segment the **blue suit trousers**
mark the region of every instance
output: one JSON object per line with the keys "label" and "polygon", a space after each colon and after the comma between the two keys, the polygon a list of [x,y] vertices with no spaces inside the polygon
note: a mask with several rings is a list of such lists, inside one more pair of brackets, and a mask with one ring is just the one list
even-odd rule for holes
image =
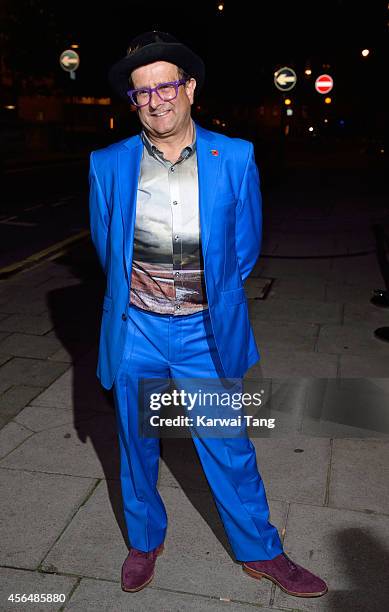
{"label": "blue suit trousers", "polygon": [[[190,315],[172,316],[147,312],[130,304],[125,349],[113,386],[121,461],[120,474],[124,513],[131,546],[144,551],[152,550],[164,541],[168,522],[165,507],[157,488],[160,452],[160,438],[143,438],[138,435],[138,378],[156,378],[167,379],[224,377],[216,346],[208,309]],[[255,448],[246,434],[242,437],[192,437],[198,455],[213,495],[219,513],[236,559],[242,561],[271,560],[283,551],[277,530],[269,521],[269,510],[263,483],[257,468]]]}

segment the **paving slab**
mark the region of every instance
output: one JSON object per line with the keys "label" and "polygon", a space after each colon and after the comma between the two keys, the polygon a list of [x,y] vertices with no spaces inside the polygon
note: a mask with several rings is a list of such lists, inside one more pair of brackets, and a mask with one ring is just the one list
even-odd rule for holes
{"label": "paving slab", "polygon": [[119,450],[117,440],[116,425],[114,415],[90,414],[86,415],[84,411],[78,418],[77,427],[82,431],[83,439],[78,436],[73,423],[58,426],[35,433],[7,455],[6,459],[0,460],[0,466],[16,469],[26,469],[39,472],[96,478],[119,478]]}
{"label": "paving slab", "polygon": [[384,440],[342,440],[338,439],[333,441],[333,453],[330,486],[329,491],[329,505],[335,507],[366,511],[372,511],[389,515],[389,442]]}
{"label": "paving slab", "polygon": [[330,459],[330,440],[292,434],[287,437],[282,437],[276,440],[272,439],[265,439],[251,438],[256,450],[258,468],[264,482],[267,494],[270,498],[290,502],[294,501],[322,505],[325,500],[327,479]]}
{"label": "paving slab", "polygon": [[316,377],[323,378],[329,378],[336,377],[337,371],[338,358],[336,354],[321,353],[306,351],[295,351],[292,345],[288,350],[274,350],[267,348],[263,348],[259,345],[260,360],[250,368],[244,376],[249,379],[275,378]]}
{"label": "paving slab", "polygon": [[389,380],[384,378],[342,378],[322,381],[322,385],[311,393],[309,400],[309,409],[305,414],[341,425],[360,428],[370,431],[370,437],[375,437],[376,432],[389,434],[389,413],[387,409],[389,400]]}
{"label": "paving slab", "polygon": [[386,356],[381,354],[376,356],[371,354],[370,353],[367,359],[365,355],[354,355],[343,353],[340,357],[339,375],[343,378],[362,378],[387,377],[389,372],[389,354]]}
{"label": "paving slab", "polygon": [[1,488],[0,497],[1,535],[0,564],[25,569],[36,569],[42,558],[50,549],[72,517],[74,513],[87,496],[94,484],[93,479],[38,473],[0,468],[0,478]]}
{"label": "paving slab", "polygon": [[262,301],[249,301],[249,314],[253,323],[256,318],[268,321],[266,322],[279,321],[292,321],[304,323],[315,323],[319,324],[330,323],[341,323],[342,306],[340,303],[330,302],[325,302],[318,300],[297,299],[287,298],[280,299],[275,297]]}
{"label": "paving slab", "polygon": [[[324,300],[325,294],[325,286],[322,279],[312,278],[302,278],[295,277],[291,278],[276,278],[269,293],[269,297],[281,299],[286,298],[301,299],[316,300],[314,301]],[[334,299],[333,302],[340,302],[341,300]]]}
{"label": "paving slab", "polygon": [[[67,425],[73,428],[74,422],[74,416],[72,411],[62,408],[43,406],[29,405],[23,409],[14,417],[14,421],[29,428],[31,431],[36,432],[47,430]],[[91,410],[78,408],[85,414],[85,419],[87,420],[91,418]]]}
{"label": "paving slab", "polygon": [[389,558],[389,518],[381,516],[341,509],[323,508],[307,505],[291,504],[286,526],[285,551],[293,560],[322,577],[329,585],[329,592],[323,597],[311,599],[299,598],[292,598],[277,588],[274,605],[281,608],[294,605],[300,610],[316,612],[324,610],[330,612],[344,612],[349,609],[355,612],[380,612],[387,609],[389,598],[389,583],[387,577],[387,569]]}
{"label": "paving slab", "polygon": [[49,314],[45,313],[44,315],[16,314],[10,315],[0,319],[0,331],[14,332],[18,332],[30,334],[41,335],[45,334],[53,328],[53,323]]}
{"label": "paving slab", "polygon": [[40,594],[60,595],[64,595],[66,601],[77,581],[77,578],[73,577],[45,574],[39,572],[20,570],[12,568],[0,568],[0,609],[4,612],[25,612],[28,610],[33,610],[37,612],[55,612],[59,611],[63,605],[62,601],[58,602],[35,602],[28,601],[24,603],[16,603],[8,600],[9,595],[18,593],[20,595]]}
{"label": "paving slab", "polygon": [[[235,598],[240,601],[258,602],[259,597],[262,605],[269,603],[271,587],[245,577],[240,565],[233,561],[225,547],[229,548],[218,514],[210,493],[197,491],[193,494],[171,487],[161,486],[159,490],[166,506],[169,522],[164,552],[158,561],[158,568],[153,583],[154,587],[175,591],[219,597]],[[122,562],[128,554],[110,503],[105,483],[101,483],[78,513],[44,561],[43,568],[54,566],[57,571],[75,574],[81,576],[119,581]],[[287,507],[276,501],[272,506],[272,521],[281,530]],[[111,491],[111,500],[118,504],[118,490],[114,495]]]}
{"label": "paving slab", "polygon": [[343,354],[348,353],[367,356],[373,355],[386,357],[388,354],[388,343],[380,341],[373,336],[374,328],[364,325],[349,325],[324,325],[320,328],[319,337],[317,343],[317,349],[319,352]]}
{"label": "paving slab", "polygon": [[0,312],[4,314],[15,314],[15,313],[31,315],[42,315],[48,311],[48,305],[45,296],[41,295],[34,295],[33,293],[29,293],[29,299],[26,301],[26,294],[25,290],[17,296],[2,302],[0,306]]}
{"label": "paving slab", "polygon": [[0,346],[2,355],[8,353],[2,348],[2,344],[5,340],[7,338],[10,336],[10,333],[5,331],[0,331]]}
{"label": "paving slab", "polygon": [[32,431],[20,424],[11,421],[4,426],[0,431],[0,459],[4,458],[6,455],[16,448],[33,433]]}
{"label": "paving slab", "polygon": [[389,309],[376,307],[368,302],[371,296],[367,296],[367,301],[363,304],[357,304],[353,303],[345,304],[344,311],[344,324],[347,325],[352,324],[356,326],[364,325],[369,326],[373,329],[377,327],[385,326],[389,326]]}
{"label": "paving slab", "polygon": [[104,580],[120,581],[120,568],[129,551],[125,541],[125,530],[119,481],[108,481],[100,482],[86,501],[80,508],[43,561],[41,567],[43,571],[67,573]]}
{"label": "paving slab", "polygon": [[268,257],[262,255],[260,258],[260,264],[257,269],[262,275],[277,278],[300,277],[319,277],[325,279],[331,278],[330,263],[330,259],[323,259],[293,258],[285,256],[277,257],[278,256]]}
{"label": "paving slab", "polygon": [[5,363],[12,358],[12,355],[0,354],[0,366],[1,366]]}
{"label": "paving slab", "polygon": [[21,333],[12,333],[2,340],[0,339],[0,351],[3,353],[9,354],[20,357],[28,357],[40,359],[45,359],[57,351],[60,346],[61,346],[59,341],[55,339],[31,334]]}
{"label": "paving slab", "polygon": [[78,407],[93,407],[93,411],[112,412],[112,393],[108,392],[102,388],[96,376],[94,364],[93,369],[88,366],[78,365],[69,368],[66,364],[50,362],[51,366],[57,366],[66,367],[66,372],[59,377],[31,402],[32,405],[47,406],[53,406],[77,410]]}
{"label": "paving slab", "polygon": [[138,611],[148,612],[180,612],[184,610],[188,612],[253,612],[258,609],[262,612],[279,612],[276,608],[258,607],[238,601],[221,601],[215,598],[163,590],[152,585],[136,593],[126,593],[122,591],[119,585],[106,581],[100,581],[83,578],[65,607],[65,611],[80,612],[140,612]]}
{"label": "paving slab", "polygon": [[358,286],[345,284],[344,282],[327,282],[325,286],[325,301],[332,302],[339,302],[347,304],[345,305],[361,305],[368,304],[372,296],[372,288]]}
{"label": "paving slab", "polygon": [[18,385],[23,385],[39,387],[47,387],[65,371],[69,368],[68,364],[56,362],[50,362],[46,360],[15,357],[7,362],[0,368],[0,394],[13,386]]}
{"label": "paving slab", "polygon": [[330,280],[333,282],[343,282],[349,285],[359,287],[364,287],[367,291],[371,291],[382,286],[383,281],[375,253],[371,254],[339,258],[333,261]]}
{"label": "paving slab", "polygon": [[37,387],[25,385],[16,385],[11,387],[6,391],[0,395],[0,415],[12,418],[35,397],[42,391],[42,387]]}
{"label": "paving slab", "polygon": [[289,347],[293,347],[294,350],[303,351],[313,351],[318,333],[318,325],[311,323],[276,321],[269,322],[258,319],[252,319],[252,327],[258,346],[264,349],[268,348],[274,350],[278,349],[285,350]]}

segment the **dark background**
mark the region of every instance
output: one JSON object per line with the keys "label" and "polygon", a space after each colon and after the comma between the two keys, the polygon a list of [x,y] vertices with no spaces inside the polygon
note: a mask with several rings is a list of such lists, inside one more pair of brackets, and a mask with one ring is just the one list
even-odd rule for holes
{"label": "dark background", "polygon": [[[289,134],[295,136],[303,135],[311,120],[321,123],[325,113],[332,120],[329,129],[366,138],[383,137],[387,132],[388,89],[387,85],[389,26],[388,3],[378,0],[367,3],[338,0],[322,3],[305,2],[279,2],[244,3],[230,0],[224,3],[224,11],[218,11],[218,2],[119,2],[99,3],[87,1],[72,5],[44,0],[2,2],[1,19],[2,121],[16,119],[17,111],[5,110],[4,105],[16,105],[21,95],[54,97],[77,96],[111,97],[112,93],[107,82],[109,66],[124,55],[132,38],[143,31],[158,29],[170,32],[201,55],[207,66],[205,87],[196,102],[203,106],[200,113],[207,124],[216,118],[227,123],[225,132],[264,133],[278,125],[276,120],[259,115],[259,107],[282,105],[282,96],[273,84],[274,71],[285,64],[295,69],[299,80],[290,95],[294,112]],[[108,112],[97,114],[92,121],[97,132],[108,128],[110,114],[115,117],[113,132],[126,132],[137,124],[125,106],[113,98]],[[40,116],[43,123],[73,123],[72,127],[81,131],[88,123],[81,109],[67,102],[60,116],[50,119]],[[74,82],[59,66],[59,54],[72,44],[78,44],[81,61]],[[335,78],[331,105],[324,105],[324,97],[314,91],[314,79],[325,71]],[[372,51],[366,59],[361,56],[361,50],[366,47]],[[306,66],[312,69],[311,77],[304,76]],[[246,126],[248,115],[255,125]]]}
{"label": "dark background", "polygon": [[[203,89],[193,105],[193,118],[203,127],[254,142],[263,193],[287,184],[288,175],[293,175],[297,164],[311,174],[317,172],[318,181],[337,175],[339,193],[343,188],[344,169],[363,178],[368,193],[387,193],[386,180],[389,168],[388,118],[389,96],[387,84],[389,49],[389,3],[380,0],[358,3],[348,0],[332,0],[325,3],[280,1],[251,3],[228,0],[220,12],[217,2],[118,2],[100,3],[88,1],[75,4],[37,0],[6,0],[0,3],[0,181],[0,263],[8,264],[88,228],[89,222],[86,201],[88,186],[88,160],[91,151],[128,137],[140,130],[137,114],[132,106],[116,98],[108,85],[107,74],[111,65],[125,55],[131,40],[140,33],[154,29],[167,31],[195,50],[206,62],[206,77]],[[297,72],[297,84],[289,93],[282,93],[274,86],[274,71],[287,65]],[[76,44],[81,62],[74,81],[59,65],[60,53]],[[314,81],[322,73],[329,73],[335,79],[330,104],[325,103],[325,96],[315,92]],[[361,52],[365,47],[371,51],[365,59]],[[307,67],[313,72],[309,77],[304,73]]]}

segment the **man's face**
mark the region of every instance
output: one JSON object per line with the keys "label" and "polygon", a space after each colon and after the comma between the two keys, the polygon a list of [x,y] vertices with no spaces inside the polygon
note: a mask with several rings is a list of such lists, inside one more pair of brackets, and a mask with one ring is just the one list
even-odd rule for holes
{"label": "man's face", "polygon": [[[146,131],[155,136],[160,138],[178,134],[187,127],[190,117],[190,112],[194,97],[194,92],[196,85],[195,79],[191,79],[185,85],[181,85],[178,89],[178,94],[175,99],[168,101],[161,100],[156,92],[153,92],[149,104],[138,109],[138,115],[140,120]],[[140,67],[132,71],[131,76],[134,89],[139,89],[143,87],[154,87],[161,83],[179,80],[177,65],[172,64],[164,61],[159,61],[154,63]]]}

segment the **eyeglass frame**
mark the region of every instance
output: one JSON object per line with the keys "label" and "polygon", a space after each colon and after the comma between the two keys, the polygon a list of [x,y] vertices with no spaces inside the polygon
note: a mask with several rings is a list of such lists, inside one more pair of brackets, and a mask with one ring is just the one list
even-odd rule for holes
{"label": "eyeglass frame", "polygon": [[[163,101],[168,101],[176,99],[178,95],[179,87],[187,82],[192,77],[185,78],[170,82],[159,83],[156,87],[152,88],[148,87],[139,88],[135,89],[131,89],[126,92],[129,97],[131,101],[137,108],[141,108],[150,104],[152,93],[156,92],[159,98]],[[161,86],[165,86],[168,85],[172,85],[175,87],[176,93],[174,97],[168,100],[164,100],[159,93],[158,90]],[[133,98],[133,94],[140,91],[148,91],[149,95],[149,100],[144,104],[140,105],[135,102]]]}

